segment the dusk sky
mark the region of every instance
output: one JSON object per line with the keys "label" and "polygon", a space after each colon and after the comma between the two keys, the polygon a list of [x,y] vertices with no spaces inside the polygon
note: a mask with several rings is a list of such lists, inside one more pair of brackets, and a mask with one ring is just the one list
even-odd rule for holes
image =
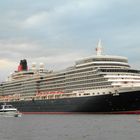
{"label": "dusk sky", "polygon": [[0,3],[0,81],[5,80],[9,74],[17,69],[18,64],[20,60],[25,58],[28,61],[29,69],[32,62],[36,62],[38,65],[40,62],[44,62],[47,69],[52,70],[62,69],[74,64],[75,60],[85,57],[90,56],[95,54],[95,48],[97,43],[100,38],[103,44],[104,54],[117,55],[128,57],[129,63],[135,68],[140,69],[140,0],[134,0],[136,1],[128,0],[1,0]]}

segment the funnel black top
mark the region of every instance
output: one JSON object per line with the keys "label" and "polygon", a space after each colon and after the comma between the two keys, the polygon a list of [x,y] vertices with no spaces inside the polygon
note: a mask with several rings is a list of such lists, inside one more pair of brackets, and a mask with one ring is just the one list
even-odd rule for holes
{"label": "funnel black top", "polygon": [[20,65],[22,66],[22,70],[27,70],[27,63],[26,59],[22,59],[24,60],[20,60]]}

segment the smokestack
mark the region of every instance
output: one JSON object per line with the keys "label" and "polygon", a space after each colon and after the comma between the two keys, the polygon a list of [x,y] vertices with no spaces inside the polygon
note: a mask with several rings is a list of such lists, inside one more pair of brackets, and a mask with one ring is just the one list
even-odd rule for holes
{"label": "smokestack", "polygon": [[24,60],[20,60],[20,63],[18,67],[18,71],[27,71],[28,67],[27,69],[27,62],[25,58]]}
{"label": "smokestack", "polygon": [[22,59],[22,70],[27,71],[27,62],[25,58],[23,61]]}

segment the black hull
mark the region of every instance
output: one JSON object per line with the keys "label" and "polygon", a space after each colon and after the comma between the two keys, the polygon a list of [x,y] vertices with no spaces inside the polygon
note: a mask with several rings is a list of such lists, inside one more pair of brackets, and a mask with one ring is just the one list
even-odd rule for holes
{"label": "black hull", "polygon": [[135,114],[140,114],[140,91],[132,91],[134,92],[130,92],[122,93],[116,96],[111,95],[113,94],[95,96],[83,97],[70,98],[60,99],[42,100],[24,101],[10,102],[7,104],[11,104],[15,107],[21,112],[28,114],[36,114],[41,113],[39,114],[52,113],[99,113],[110,113]]}

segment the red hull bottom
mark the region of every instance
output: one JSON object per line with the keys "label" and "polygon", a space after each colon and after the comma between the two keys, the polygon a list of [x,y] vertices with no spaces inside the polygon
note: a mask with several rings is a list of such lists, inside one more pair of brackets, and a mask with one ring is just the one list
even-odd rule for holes
{"label": "red hull bottom", "polygon": [[20,112],[23,114],[28,114],[26,115],[33,114],[140,114],[140,110],[135,110],[137,111],[127,111],[113,112]]}

